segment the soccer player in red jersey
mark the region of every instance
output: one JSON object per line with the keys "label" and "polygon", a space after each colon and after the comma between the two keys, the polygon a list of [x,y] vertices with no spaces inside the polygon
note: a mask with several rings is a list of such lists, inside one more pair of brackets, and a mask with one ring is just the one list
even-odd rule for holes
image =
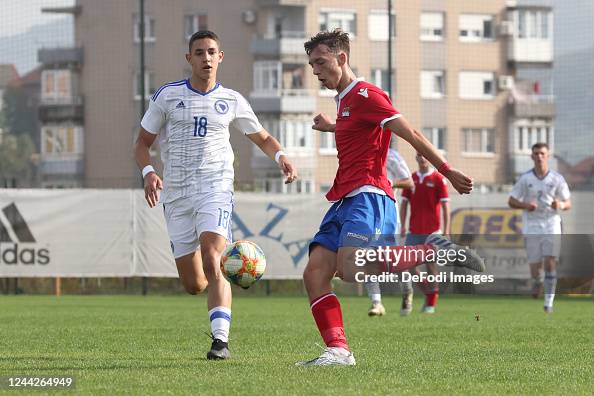
{"label": "soccer player in red jersey", "polygon": [[[440,173],[431,168],[429,162],[418,152],[415,158],[420,169],[412,175],[414,185],[413,189],[404,189],[402,195],[402,202],[400,207],[401,235],[406,235],[405,245],[415,245],[424,243],[429,235],[436,233],[442,233],[448,237],[450,233],[450,218],[449,195],[446,180]],[[437,283],[424,281],[418,285],[425,295],[425,303],[422,309],[423,313],[434,313],[439,289]],[[402,282],[403,298],[400,312],[403,317],[411,313],[412,307],[412,299],[413,295],[412,282]],[[438,271],[435,263],[427,263],[428,272],[435,275]],[[409,234],[406,234],[406,221],[409,203],[410,207]],[[440,218],[443,213],[443,222],[440,222]]]}
{"label": "soccer player in red jersey", "polygon": [[[326,88],[336,90],[337,116],[335,125],[325,114],[318,114],[314,119],[313,129],[335,133],[339,164],[333,186],[326,195],[328,201],[336,201],[328,211],[310,245],[309,260],[303,275],[315,322],[327,347],[319,357],[297,364],[306,366],[315,365],[355,365],[355,359],[349,348],[345,335],[340,304],[332,289],[331,280],[336,275],[348,282],[353,282],[361,271],[356,259],[362,243],[373,248],[380,246],[375,243],[380,235],[394,237],[397,221],[393,190],[386,174],[386,160],[392,132],[406,140],[444,174],[460,194],[468,194],[472,189],[472,180],[460,171],[450,168],[434,146],[419,132],[411,127],[408,123],[392,105],[389,98],[380,88],[356,78],[349,65],[350,44],[348,34],[338,29],[332,32],[321,32],[304,44],[313,73]],[[432,252],[457,246],[439,236],[428,238],[426,245],[416,246],[422,250]],[[483,260],[466,248],[467,260],[456,263],[479,271],[485,270]],[[398,271],[409,269],[422,262],[398,261]]]}

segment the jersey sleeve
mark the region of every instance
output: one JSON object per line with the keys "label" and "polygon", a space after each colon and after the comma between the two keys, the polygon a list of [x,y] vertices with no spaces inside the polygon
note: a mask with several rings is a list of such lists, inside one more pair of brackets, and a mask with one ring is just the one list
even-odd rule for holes
{"label": "jersey sleeve", "polygon": [[263,128],[247,100],[241,95],[237,93],[237,107],[236,111],[235,118],[232,123],[235,127],[245,134],[251,134],[255,133],[260,132]]}
{"label": "jersey sleeve", "polygon": [[563,177],[561,177],[560,180],[560,184],[558,189],[557,190],[557,198],[563,201],[564,201],[570,198],[570,193],[569,188],[567,183]]}
{"label": "jersey sleeve", "polygon": [[438,198],[439,198],[441,202],[448,201],[450,200],[449,195],[446,178],[442,177],[441,176],[439,184],[438,182],[438,186],[437,190],[438,194]]}
{"label": "jersey sleeve", "polygon": [[526,194],[525,187],[525,179],[524,177],[520,177],[520,178],[514,185],[510,193],[510,197],[521,201]]}
{"label": "jersey sleeve", "polygon": [[382,129],[387,122],[393,119],[401,117],[401,114],[396,110],[387,96],[383,91],[381,92],[375,89],[367,89],[368,96],[364,103],[365,103],[365,108],[363,114],[363,118],[368,122],[374,125],[379,125]]}
{"label": "jersey sleeve", "polygon": [[156,101],[152,99],[149,102],[149,106],[141,121],[141,126],[148,132],[154,134],[158,134],[161,129],[164,125],[166,121],[166,112],[164,109],[164,103],[162,103],[161,99],[163,95],[159,96],[161,97],[157,97]]}
{"label": "jersey sleeve", "polygon": [[404,159],[397,151],[391,150],[393,152],[394,164],[394,172],[396,180],[406,179],[411,177],[411,173]]}

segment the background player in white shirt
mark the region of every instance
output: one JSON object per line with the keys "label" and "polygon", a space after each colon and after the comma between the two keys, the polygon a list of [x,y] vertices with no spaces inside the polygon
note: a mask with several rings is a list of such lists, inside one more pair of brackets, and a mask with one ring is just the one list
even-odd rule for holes
{"label": "background player in white shirt", "polygon": [[531,157],[534,163],[534,168],[522,175],[513,187],[508,203],[510,207],[523,210],[523,231],[533,283],[533,296],[537,298],[541,287],[541,270],[544,262],[545,277],[544,282],[544,310],[548,313],[552,312],[557,280],[556,267],[556,261],[559,256],[560,247],[561,221],[559,211],[571,209],[570,193],[567,183],[561,174],[548,169],[549,149],[547,143],[537,143],[533,145]]}
{"label": "background player in white shirt", "polygon": [[[191,78],[166,84],[156,91],[150,101],[148,110],[142,119],[140,132],[135,147],[136,161],[143,174],[145,197],[150,207],[154,207],[159,200],[159,190],[164,189],[161,196],[172,249],[179,274],[186,291],[194,295],[208,287],[207,303],[213,341],[207,359],[225,359],[229,357],[228,338],[231,319],[231,288],[220,272],[220,257],[227,243],[231,241],[231,218],[233,207],[234,155],[230,143],[230,125],[241,131],[266,154],[277,162],[289,184],[296,179],[297,173],[282,150],[278,141],[263,129],[250,106],[241,94],[221,86],[216,80],[217,69],[224,56],[218,37],[211,31],[199,31],[190,38],[186,59],[192,68]],[[164,168],[163,182],[151,166],[149,149],[158,135]]]}
{"label": "background player in white shirt", "polygon": [[[403,157],[395,150],[390,148],[388,152],[387,163],[387,175],[392,184],[392,189],[402,189],[414,187],[410,171]],[[381,301],[381,290],[378,282],[367,282],[364,284],[371,302],[371,306],[368,312],[368,316],[381,316],[385,314],[385,308]],[[398,208],[397,203],[395,203],[397,209]],[[397,230],[398,235],[399,230]]]}

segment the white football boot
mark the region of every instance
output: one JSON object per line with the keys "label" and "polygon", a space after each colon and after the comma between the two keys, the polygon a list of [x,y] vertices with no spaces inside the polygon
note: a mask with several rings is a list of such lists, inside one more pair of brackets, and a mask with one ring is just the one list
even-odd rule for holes
{"label": "white football boot", "polygon": [[308,361],[304,361],[296,363],[297,366],[320,366],[341,365],[352,366],[356,365],[355,359],[352,353],[347,350],[343,348],[337,347],[327,347],[322,354],[318,357]]}

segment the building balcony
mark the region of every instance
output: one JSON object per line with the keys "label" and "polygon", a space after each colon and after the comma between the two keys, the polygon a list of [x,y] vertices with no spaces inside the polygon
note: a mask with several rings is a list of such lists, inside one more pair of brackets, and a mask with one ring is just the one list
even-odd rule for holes
{"label": "building balcony", "polygon": [[74,96],[57,98],[55,97],[44,97],[42,96],[39,107],[39,119],[45,123],[49,122],[72,121],[82,122],[84,118],[84,105],[82,96]]}
{"label": "building balcony", "polygon": [[67,64],[82,65],[83,61],[83,48],[43,48],[38,51],[38,58],[39,62],[45,65],[63,64]]}
{"label": "building balcony", "polygon": [[282,59],[287,62],[292,61],[300,63],[305,63],[307,60],[307,56],[304,49],[303,44],[305,41],[305,32],[283,31],[279,33],[279,37],[255,37],[251,43],[251,53],[256,56],[269,57],[274,57]]}
{"label": "building balcony", "polygon": [[255,113],[261,112],[276,113],[311,113],[315,112],[317,104],[316,98],[312,90],[300,89],[283,89],[281,90],[259,91],[255,91],[250,94],[250,102]]}
{"label": "building balcony", "polygon": [[553,63],[553,43],[551,39],[534,39],[513,37],[509,42],[508,53],[508,59],[510,62],[521,63]]}
{"label": "building balcony", "polygon": [[517,118],[555,118],[555,101],[553,95],[530,95],[520,99],[514,98],[510,104],[512,115]]}
{"label": "building balcony", "polygon": [[40,169],[42,175],[47,176],[51,175],[55,176],[62,175],[82,176],[84,172],[84,163],[82,154],[60,153],[62,154],[42,154],[41,158]]}

